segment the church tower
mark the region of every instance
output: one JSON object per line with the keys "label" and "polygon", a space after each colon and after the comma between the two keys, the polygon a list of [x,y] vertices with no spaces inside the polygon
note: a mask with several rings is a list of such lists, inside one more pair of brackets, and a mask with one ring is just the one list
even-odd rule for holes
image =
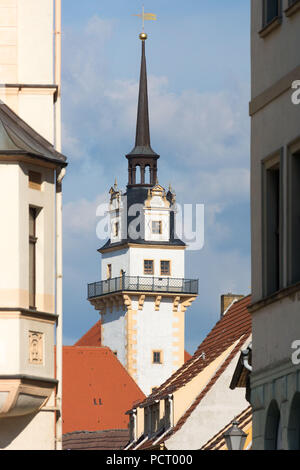
{"label": "church tower", "polygon": [[126,193],[120,190],[116,182],[110,190],[110,201],[109,210],[111,234],[108,242],[98,250],[102,255],[101,267],[102,281],[88,285],[88,299],[101,314],[102,334],[102,344],[110,348],[135,380],[145,394],[149,394],[184,363],[184,317],[186,309],[196,298],[198,291],[198,280],[185,279],[185,243],[175,236],[175,215],[176,209],[175,194],[170,187],[167,192],[158,182],[157,162],[160,156],[151,149],[150,141],[145,43],[148,35],[140,34],[142,50],[135,146],[126,157],[128,161],[128,181]]}

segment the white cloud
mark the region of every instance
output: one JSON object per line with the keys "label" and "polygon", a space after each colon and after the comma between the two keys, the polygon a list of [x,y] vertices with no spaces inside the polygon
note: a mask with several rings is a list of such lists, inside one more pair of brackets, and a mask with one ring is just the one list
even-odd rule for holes
{"label": "white cloud", "polygon": [[89,235],[95,231],[96,217],[96,211],[98,206],[103,203],[107,202],[107,196],[109,196],[105,193],[97,196],[95,200],[91,201],[83,198],[76,201],[65,204],[63,208],[63,213],[64,229],[66,236],[76,235],[77,236],[84,236]]}

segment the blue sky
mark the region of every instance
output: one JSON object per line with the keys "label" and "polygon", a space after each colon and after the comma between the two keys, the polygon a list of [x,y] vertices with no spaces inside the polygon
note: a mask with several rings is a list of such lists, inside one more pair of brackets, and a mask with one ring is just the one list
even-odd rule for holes
{"label": "blue sky", "polygon": [[[186,252],[186,278],[199,278],[200,296],[186,312],[186,348],[192,353],[218,319],[220,311],[220,295],[229,292],[248,294],[250,290],[249,123],[248,110],[250,79],[250,20],[249,3],[238,0],[206,2],[199,0],[150,0],[144,1],[145,11],[157,14],[157,21],[146,22],[145,28],[149,38],[146,45],[149,91],[151,141],[153,149],[162,156],[159,161],[159,183],[166,187],[171,183],[180,204],[197,203],[205,205],[205,244],[203,250]],[[120,186],[125,190],[127,179],[127,162],[125,156],[133,147],[134,141],[140,58],[140,42],[137,36],[141,30],[141,21],[132,15],[141,11],[142,3],[132,0],[87,0],[83,1],[63,0],[62,35],[63,46],[62,85],[63,151],[68,157],[69,165],[64,183],[64,344],[72,344],[100,318],[86,300],[86,284],[100,279],[100,255],[96,251],[102,243],[96,236],[96,208],[99,203],[108,200],[108,191],[116,176]]]}

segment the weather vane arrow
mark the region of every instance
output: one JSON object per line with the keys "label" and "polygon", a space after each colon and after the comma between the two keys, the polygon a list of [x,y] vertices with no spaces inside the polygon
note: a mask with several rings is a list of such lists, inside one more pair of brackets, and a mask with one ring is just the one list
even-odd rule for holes
{"label": "weather vane arrow", "polygon": [[156,14],[150,13],[145,13],[144,8],[144,6],[143,6],[141,14],[135,14],[132,16],[137,16],[141,18],[142,18],[142,29],[144,33],[144,21],[147,20],[156,20],[157,18]]}

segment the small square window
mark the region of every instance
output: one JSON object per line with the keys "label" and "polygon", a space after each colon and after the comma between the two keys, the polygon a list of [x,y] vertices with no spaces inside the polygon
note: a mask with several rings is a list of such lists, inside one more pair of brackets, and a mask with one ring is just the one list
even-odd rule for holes
{"label": "small square window", "polygon": [[153,351],[153,364],[161,364],[162,362],[162,355],[161,351]]}
{"label": "small square window", "polygon": [[168,260],[161,260],[160,263],[160,274],[162,275],[169,276],[171,274],[170,271],[170,261]]}
{"label": "small square window", "polygon": [[149,274],[153,275],[154,273],[154,264],[153,260],[144,260],[144,274]]}
{"label": "small square window", "polygon": [[162,234],[162,221],[152,221],[152,233],[155,234]]}

